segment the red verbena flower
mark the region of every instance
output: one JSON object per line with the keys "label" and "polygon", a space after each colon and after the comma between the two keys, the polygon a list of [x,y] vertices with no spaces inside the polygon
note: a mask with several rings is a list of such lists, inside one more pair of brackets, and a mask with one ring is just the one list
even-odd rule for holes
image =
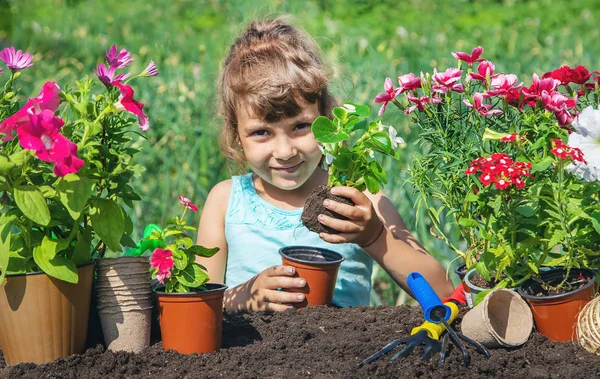
{"label": "red verbena flower", "polygon": [[559,81],[561,85],[568,85],[569,83],[573,83],[581,85],[585,84],[591,77],[591,73],[583,66],[577,66],[576,68],[572,68],[568,66],[563,66],[559,68],[547,73],[543,74],[542,78],[551,78],[555,79]]}

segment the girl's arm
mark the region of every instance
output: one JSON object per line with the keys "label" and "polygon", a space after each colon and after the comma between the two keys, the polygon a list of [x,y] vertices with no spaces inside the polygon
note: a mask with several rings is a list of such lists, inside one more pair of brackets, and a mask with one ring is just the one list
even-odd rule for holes
{"label": "girl's arm", "polygon": [[448,297],[452,292],[454,287],[440,262],[428,253],[420,243],[412,236],[392,202],[381,192],[376,195],[361,192],[353,188],[345,187],[335,187],[335,195],[347,197],[354,201],[355,207],[335,202],[325,207],[349,218],[347,221],[334,219],[327,217],[319,221],[343,233],[336,235],[322,233],[320,238],[333,243],[351,242],[359,244],[406,292],[410,293],[406,281],[408,275],[412,272],[420,272],[429,282],[440,298]]}

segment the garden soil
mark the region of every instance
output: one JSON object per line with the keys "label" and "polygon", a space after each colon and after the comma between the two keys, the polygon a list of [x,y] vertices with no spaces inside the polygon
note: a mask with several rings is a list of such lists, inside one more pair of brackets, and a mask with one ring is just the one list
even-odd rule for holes
{"label": "garden soil", "polygon": [[462,354],[453,347],[441,368],[437,367],[437,355],[431,362],[421,361],[418,347],[409,357],[390,361],[391,353],[371,364],[359,367],[360,362],[393,339],[408,336],[412,328],[422,322],[421,309],[407,306],[338,308],[320,306],[274,314],[254,313],[225,314],[223,326],[223,348],[216,353],[186,356],[170,351],[165,353],[158,339],[141,353],[112,352],[93,342],[94,332],[90,334],[90,348],[82,355],[76,355],[44,365],[24,364],[7,367],[0,356],[0,378],[225,378],[257,378],[262,377],[287,378],[304,377],[327,378],[413,377],[430,378],[597,378],[600,371],[600,357],[589,353],[573,342],[565,343],[552,342],[534,331],[529,342],[520,348],[492,350],[489,361],[471,348],[471,364],[469,368],[462,367]]}

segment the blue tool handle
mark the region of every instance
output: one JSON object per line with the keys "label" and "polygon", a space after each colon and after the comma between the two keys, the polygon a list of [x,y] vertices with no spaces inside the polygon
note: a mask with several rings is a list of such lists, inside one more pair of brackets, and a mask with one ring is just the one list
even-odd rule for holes
{"label": "blue tool handle", "polygon": [[443,319],[447,321],[451,316],[452,312],[450,308],[442,303],[440,299],[425,278],[419,272],[414,272],[408,275],[407,283],[414,296],[423,309],[425,319],[430,322],[437,324],[441,322],[440,314],[443,314]]}

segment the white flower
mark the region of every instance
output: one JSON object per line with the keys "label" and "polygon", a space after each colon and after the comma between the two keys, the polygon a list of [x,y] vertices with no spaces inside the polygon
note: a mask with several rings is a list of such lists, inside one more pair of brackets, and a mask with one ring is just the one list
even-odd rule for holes
{"label": "white flower", "polygon": [[326,158],[325,160],[327,164],[327,165],[331,165],[335,158],[332,154],[328,153],[326,154]]}
{"label": "white flower", "polygon": [[392,127],[390,125],[388,130],[389,136],[392,144],[392,148],[395,149],[397,148],[399,144],[404,144],[405,142],[402,137],[397,137],[397,133],[395,129]]}
{"label": "white flower", "polygon": [[370,158],[374,159],[375,157],[374,151],[371,149],[367,149],[368,153],[370,157]]}
{"label": "white flower", "polygon": [[579,148],[582,152],[587,164],[580,162],[575,162],[568,166],[566,170],[587,181],[596,181],[600,180],[600,110],[595,109],[591,106],[584,108],[572,124],[575,130],[569,137],[568,144],[570,147]]}
{"label": "white flower", "polygon": [[356,112],[356,110],[355,106],[351,104],[346,103],[344,104],[343,105],[343,106],[347,111],[352,113],[355,112]]}

